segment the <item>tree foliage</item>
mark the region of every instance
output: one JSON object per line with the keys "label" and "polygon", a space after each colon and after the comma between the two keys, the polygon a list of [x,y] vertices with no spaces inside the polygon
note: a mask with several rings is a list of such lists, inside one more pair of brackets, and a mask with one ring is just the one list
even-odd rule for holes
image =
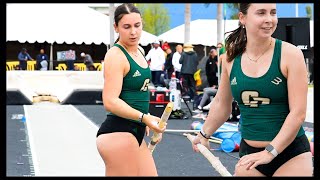
{"label": "tree foliage", "polygon": [[312,9],[310,5],[309,5],[307,6],[306,7],[306,13],[308,18],[312,19]]}
{"label": "tree foliage", "polygon": [[231,13],[230,19],[238,19],[238,13],[239,7],[239,3],[227,3],[228,10],[231,11],[230,15]]}
{"label": "tree foliage", "polygon": [[142,16],[143,22],[143,30],[148,32],[157,36],[169,30],[170,28],[170,15],[169,17],[167,8],[165,8],[163,4],[162,4],[156,3],[158,4],[136,4],[137,8],[140,10]]}
{"label": "tree foliage", "polygon": [[[227,10],[225,11],[231,11],[231,13],[230,18],[226,17],[228,19],[238,19],[238,13],[239,3],[226,3],[227,7]],[[210,3],[205,3],[204,5],[207,9],[210,5]]]}

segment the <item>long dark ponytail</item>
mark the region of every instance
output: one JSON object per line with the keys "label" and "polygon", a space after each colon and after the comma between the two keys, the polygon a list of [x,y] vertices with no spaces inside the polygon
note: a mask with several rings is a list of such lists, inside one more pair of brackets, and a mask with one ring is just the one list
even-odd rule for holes
{"label": "long dark ponytail", "polygon": [[[240,20],[239,22],[239,27],[236,29],[226,33],[230,33],[226,39],[227,60],[229,62],[231,62],[234,58],[243,53],[246,49],[247,38],[246,37],[246,31],[245,26],[240,23]],[[245,16],[247,13],[247,11],[251,3],[240,3],[239,6],[239,12],[242,12]]]}
{"label": "long dark ponytail", "polygon": [[[114,21],[117,27],[119,22],[125,14],[136,13],[140,14],[141,16],[141,14],[137,7],[132,3],[123,3],[123,4],[117,7],[114,14]],[[117,43],[118,42],[120,37],[118,37],[114,43]]]}

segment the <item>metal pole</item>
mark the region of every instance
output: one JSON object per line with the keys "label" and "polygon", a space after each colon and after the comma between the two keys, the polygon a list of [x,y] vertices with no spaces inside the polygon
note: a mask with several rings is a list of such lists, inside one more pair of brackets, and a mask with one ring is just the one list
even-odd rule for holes
{"label": "metal pole", "polygon": [[53,70],[53,43],[51,43],[50,46],[50,57],[49,70]]}
{"label": "metal pole", "polygon": [[[222,43],[224,40],[224,35],[223,31],[224,32],[223,28],[225,27],[222,26],[223,14],[223,8],[224,4],[220,3],[218,3],[217,6],[217,43]],[[217,48],[217,52],[218,56],[217,54],[218,62],[218,85],[220,82],[220,71],[219,64],[220,52],[220,48]],[[224,23],[225,25],[225,22]]]}
{"label": "metal pole", "polygon": [[191,5],[192,4],[189,3],[185,4],[185,30],[184,43],[189,43],[190,41],[190,28],[191,12]]}
{"label": "metal pole", "polygon": [[225,37],[226,27],[226,21],[227,23],[226,14],[227,6],[224,2],[223,5],[223,17],[224,21],[223,36],[223,43],[225,41]]}
{"label": "metal pole", "polygon": [[222,3],[218,3],[217,6],[217,43],[222,42],[223,42],[223,27],[222,25],[223,15],[222,13],[223,5]]}
{"label": "metal pole", "polygon": [[113,27],[114,21],[114,11],[115,11],[114,7],[114,3],[110,3],[109,10],[109,16],[110,22],[109,20],[110,24],[109,26],[110,28],[110,47],[112,47],[115,41],[114,36],[114,25]]}
{"label": "metal pole", "polygon": [[295,16],[298,17],[299,17],[298,3],[296,3],[295,6]]}

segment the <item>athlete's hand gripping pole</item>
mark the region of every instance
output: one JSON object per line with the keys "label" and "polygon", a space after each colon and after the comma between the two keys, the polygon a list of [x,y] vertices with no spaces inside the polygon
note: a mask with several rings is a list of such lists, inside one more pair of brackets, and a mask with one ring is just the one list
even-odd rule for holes
{"label": "athlete's hand gripping pole", "polygon": [[[224,167],[218,157],[216,157],[203,145],[199,143],[197,146],[199,150],[207,160],[211,163],[213,167],[217,172],[223,176],[232,176],[230,172]],[[192,142],[195,137],[190,134],[188,134],[184,133],[185,136]]]}
{"label": "athlete's hand gripping pole", "polygon": [[[166,105],[166,107],[161,117],[161,119],[158,125],[161,128],[163,128],[165,124],[169,118],[170,115],[173,109],[173,104],[174,103],[170,102]],[[151,136],[151,140],[148,146],[149,150],[150,148],[151,153],[153,152],[155,147],[157,143],[159,138],[159,134],[155,132],[154,131],[152,138]]]}

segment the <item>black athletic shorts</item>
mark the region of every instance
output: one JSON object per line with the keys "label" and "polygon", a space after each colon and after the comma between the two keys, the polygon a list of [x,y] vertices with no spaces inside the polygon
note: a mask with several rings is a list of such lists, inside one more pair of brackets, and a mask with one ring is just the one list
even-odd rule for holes
{"label": "black athletic shorts", "polygon": [[[308,140],[305,134],[303,135],[295,138],[293,142],[282,152],[269,163],[267,164],[257,165],[256,169],[263,174],[268,177],[271,177],[277,169],[289,160],[294,157],[298,155],[306,152],[310,152],[310,145]],[[266,148],[257,148],[250,146],[242,139],[240,144],[239,155],[241,157],[247,154],[249,154],[261,151],[265,149]]]}
{"label": "black athletic shorts", "polygon": [[97,137],[101,134],[111,133],[116,132],[128,132],[134,135],[136,138],[140,146],[144,137],[146,128],[146,125],[141,124],[137,122],[137,123],[131,121],[127,119],[112,115],[107,115],[107,116],[106,120],[102,123],[97,133],[96,137]]}

